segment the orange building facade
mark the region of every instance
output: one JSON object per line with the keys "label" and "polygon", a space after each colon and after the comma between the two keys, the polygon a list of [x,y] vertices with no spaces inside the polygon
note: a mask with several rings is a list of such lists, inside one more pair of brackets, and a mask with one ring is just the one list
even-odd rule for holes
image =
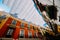
{"label": "orange building facade", "polygon": [[37,26],[38,25],[35,25],[31,23],[30,24],[27,22],[17,18],[15,18],[7,13],[3,12],[0,12],[0,38],[15,38],[13,39],[21,38],[39,38],[40,36],[38,35],[42,35],[41,36],[43,35],[39,34],[39,30]]}

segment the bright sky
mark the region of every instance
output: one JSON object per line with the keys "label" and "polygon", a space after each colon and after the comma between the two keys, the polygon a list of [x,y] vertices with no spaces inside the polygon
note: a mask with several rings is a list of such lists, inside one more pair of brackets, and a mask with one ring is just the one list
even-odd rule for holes
{"label": "bright sky", "polygon": [[[20,14],[19,12],[18,15],[19,17],[24,19],[29,22],[31,22],[35,24],[39,25],[43,27],[47,25],[46,24],[43,20],[41,16],[38,12],[34,6],[33,4],[33,8],[34,12],[32,13],[30,13],[32,15],[34,15],[29,17],[29,14],[28,14],[26,18],[23,17],[27,14],[22,15],[24,16],[21,15],[23,13]],[[2,0],[0,0],[0,11],[2,11],[9,12],[10,10],[10,8],[3,4],[2,5]],[[25,13],[29,12],[27,11],[25,11]],[[34,3],[31,1],[32,2],[31,5]],[[18,9],[20,10],[19,7]],[[17,9],[16,11],[18,11]],[[29,4],[28,3],[28,5],[29,5]],[[14,5],[14,7],[15,7],[15,6]],[[21,7],[21,6],[20,5],[20,7]],[[24,11],[23,10],[23,12],[24,12]]]}
{"label": "bright sky", "polygon": [[11,9],[7,6],[3,4],[2,5],[2,0],[0,0],[0,11],[1,11],[9,12],[10,10]]}

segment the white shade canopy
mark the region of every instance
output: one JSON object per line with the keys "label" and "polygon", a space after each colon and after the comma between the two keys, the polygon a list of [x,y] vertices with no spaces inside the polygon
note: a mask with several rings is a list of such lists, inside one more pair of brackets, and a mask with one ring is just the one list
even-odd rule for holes
{"label": "white shade canopy", "polygon": [[[3,0],[3,4],[5,4],[11,8],[10,13],[15,14],[13,13],[17,13],[19,18],[21,19],[25,19],[26,21],[31,22],[38,25],[43,26],[44,26],[45,23],[42,17],[38,12],[34,6],[34,4],[32,0]],[[45,4],[52,5],[52,0],[38,0],[42,3]],[[60,3],[59,4],[60,0],[55,0],[55,4],[60,7],[59,5]],[[58,14],[59,13],[60,13],[59,11]],[[58,7],[58,9],[59,9],[59,8]],[[59,14],[59,15],[60,15],[60,14]]]}

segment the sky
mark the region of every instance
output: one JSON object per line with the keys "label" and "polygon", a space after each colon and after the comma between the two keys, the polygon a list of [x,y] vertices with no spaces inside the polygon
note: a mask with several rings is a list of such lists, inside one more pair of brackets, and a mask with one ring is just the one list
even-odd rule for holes
{"label": "sky", "polygon": [[0,0],[0,11],[2,11],[9,12],[10,10],[10,8],[2,3],[3,0]]}
{"label": "sky", "polygon": [[[6,4],[9,4],[6,6],[5,3],[4,4],[2,3],[3,0],[0,0],[0,11],[4,11],[9,13],[11,11],[12,14],[17,13],[18,14],[18,16],[20,19],[25,19],[26,21],[31,22],[37,25],[44,27],[47,26],[46,22],[44,22],[44,21],[39,13],[36,9],[33,3],[32,0],[28,1],[28,0],[25,1],[25,0],[21,1],[22,3],[20,3],[20,5],[17,4],[19,2],[19,0],[16,1],[14,5],[12,4],[14,2],[14,0],[10,0],[8,1],[9,3]],[[26,11],[24,11],[24,9],[22,9],[24,5],[25,6],[25,4],[23,2],[30,2],[30,3],[26,4],[26,7],[24,7]],[[14,8],[17,8],[17,9],[14,9]],[[33,9],[30,11],[30,9]],[[27,15],[27,13],[30,13]],[[6,0],[4,0],[5,2]],[[29,4],[31,4],[30,6]],[[27,11],[26,9],[28,9]],[[12,10],[14,10],[12,11]],[[18,1],[18,2],[17,1]],[[9,5],[10,4],[10,5]],[[12,5],[12,6],[11,6]],[[18,6],[17,5],[18,5]],[[9,6],[9,7],[8,7]],[[17,6],[17,7],[16,6]],[[23,14],[24,14],[24,15]],[[23,15],[23,16],[22,16]],[[25,17],[26,16],[26,17]]]}

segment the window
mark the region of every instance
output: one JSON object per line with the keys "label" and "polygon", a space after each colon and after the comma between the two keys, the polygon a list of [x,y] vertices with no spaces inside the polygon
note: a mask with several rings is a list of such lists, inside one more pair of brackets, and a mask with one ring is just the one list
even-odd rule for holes
{"label": "window", "polygon": [[33,25],[33,30],[36,30],[34,26]]}
{"label": "window", "polygon": [[11,28],[15,28],[16,26],[17,21],[15,20],[13,20],[9,27]]}
{"label": "window", "polygon": [[28,23],[28,29],[30,29],[30,25]]}
{"label": "window", "polygon": [[37,28],[38,32],[39,31],[41,30]]}
{"label": "window", "polygon": [[29,31],[28,33],[28,37],[31,38],[32,38],[32,32]]}
{"label": "window", "polygon": [[20,30],[20,38],[24,38],[24,30]]}
{"label": "window", "polygon": [[1,15],[3,16],[0,16],[1,19],[5,19],[6,17],[6,15]]}
{"label": "window", "polygon": [[6,19],[6,15],[2,15],[1,17],[0,15],[0,24],[4,18],[5,19]]}
{"label": "window", "polygon": [[24,23],[21,23],[21,28],[24,28]]}
{"label": "window", "polygon": [[34,37],[37,38],[38,36],[36,32],[34,32]]}
{"label": "window", "polygon": [[9,29],[7,32],[6,36],[9,37],[11,37],[13,33],[13,29]]}
{"label": "window", "polygon": [[12,23],[14,25],[16,25],[16,20],[13,20]]}

